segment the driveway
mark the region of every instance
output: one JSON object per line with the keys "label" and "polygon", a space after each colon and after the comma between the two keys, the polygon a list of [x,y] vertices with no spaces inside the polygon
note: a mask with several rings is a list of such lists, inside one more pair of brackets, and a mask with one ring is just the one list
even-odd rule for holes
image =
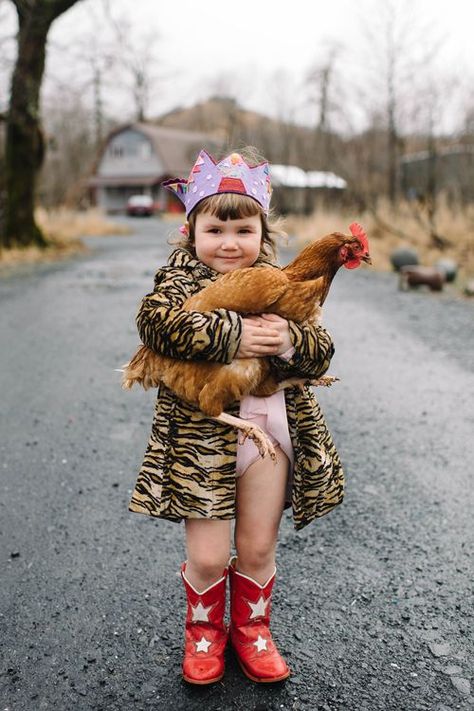
{"label": "driveway", "polygon": [[274,634],[294,673],[287,684],[260,686],[245,679],[231,655],[224,680],[209,688],[189,688],[180,677],[184,599],[178,573],[183,554],[182,526],[129,513],[126,508],[146,444],[153,411],[154,392],[121,391],[119,368],[139,344],[133,319],[141,296],[152,290],[154,271],[166,260],[171,223],[151,219],[132,221],[134,235],[89,239],[90,255],[52,266],[22,268],[0,279],[2,349],[0,354],[1,404],[0,590],[1,710],[14,711],[60,710],[213,710],[436,711],[473,708],[473,542],[474,304],[447,294],[397,292],[396,276],[363,269],[338,273],[325,308],[325,324],[335,338],[336,352],[330,372],[342,378],[332,389],[317,392],[347,472],[347,495],[342,507],[296,534],[288,513],[282,523],[274,604]]}

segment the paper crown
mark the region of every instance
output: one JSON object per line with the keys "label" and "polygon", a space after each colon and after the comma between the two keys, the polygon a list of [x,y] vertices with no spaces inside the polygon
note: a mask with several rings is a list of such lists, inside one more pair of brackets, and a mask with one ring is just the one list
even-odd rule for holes
{"label": "paper crown", "polygon": [[165,181],[161,185],[175,194],[185,206],[187,218],[196,205],[207,197],[222,193],[235,193],[249,196],[257,201],[267,215],[272,191],[269,175],[269,167],[267,161],[253,167],[248,165],[240,154],[232,153],[218,163],[205,150],[201,150],[187,180],[177,178]]}

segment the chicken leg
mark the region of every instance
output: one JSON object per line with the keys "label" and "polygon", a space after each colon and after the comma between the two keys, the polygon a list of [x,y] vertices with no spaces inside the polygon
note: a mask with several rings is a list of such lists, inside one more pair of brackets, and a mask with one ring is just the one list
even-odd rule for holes
{"label": "chicken leg", "polygon": [[262,459],[268,454],[275,463],[276,459],[275,449],[263,430],[257,425],[253,423],[234,416],[224,412],[220,413],[222,414],[211,418],[221,422],[223,422],[232,426],[240,430],[244,433],[244,441],[248,437],[254,442]]}

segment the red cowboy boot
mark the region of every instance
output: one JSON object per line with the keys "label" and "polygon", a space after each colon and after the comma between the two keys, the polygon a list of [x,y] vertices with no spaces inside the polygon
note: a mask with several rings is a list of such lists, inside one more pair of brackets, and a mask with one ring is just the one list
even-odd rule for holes
{"label": "red cowboy boot", "polygon": [[224,652],[228,636],[228,632],[224,622],[227,570],[224,570],[223,575],[219,580],[202,592],[198,592],[190,583],[185,576],[186,564],[182,564],[181,573],[187,596],[187,611],[185,629],[185,650],[183,662],[183,676],[186,681],[193,684],[208,684],[219,681],[224,673]]}
{"label": "red cowboy boot", "polygon": [[275,682],[284,680],[290,675],[290,671],[286,663],[279,653],[273,641],[269,627],[270,619],[271,595],[275,577],[275,572],[263,587],[251,578],[237,571],[234,558],[229,566],[231,597],[231,616],[230,635],[231,641],[241,668],[248,678],[257,682]]}

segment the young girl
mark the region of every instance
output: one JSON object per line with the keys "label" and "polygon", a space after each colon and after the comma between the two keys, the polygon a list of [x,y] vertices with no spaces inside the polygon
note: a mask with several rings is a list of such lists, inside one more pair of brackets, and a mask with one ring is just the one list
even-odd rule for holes
{"label": "young girl", "polygon": [[[275,682],[288,678],[290,671],[272,639],[269,627],[272,590],[275,578],[275,552],[282,510],[292,504],[295,527],[299,529],[340,503],[343,495],[343,475],[340,462],[322,415],[310,388],[291,388],[266,398],[247,397],[227,411],[257,424],[267,433],[276,450],[276,461],[260,457],[252,440],[239,443],[236,429],[208,418],[193,406],[181,400],[163,385],[159,387],[151,435],[129,509],[156,517],[185,522],[187,558],[180,569],[187,597],[183,675],[187,683],[208,684],[220,680],[224,672],[224,651],[228,636],[244,673],[255,682]],[[273,263],[275,228],[267,221],[271,191],[267,162],[252,165],[235,152],[218,163],[202,150],[187,180],[178,179],[164,184],[184,202],[187,218],[182,245],[171,254],[167,266],[156,272],[154,292],[144,297],[137,316],[138,331],[144,344],[158,353],[175,359],[206,360],[229,364],[236,358],[267,357],[280,377],[318,378],[325,373],[334,350],[329,334],[318,325],[300,325],[269,313],[250,317],[223,309],[202,313],[182,309],[186,298],[226,272],[255,265],[277,268]],[[224,623],[227,576],[231,592],[230,631]],[[231,521],[235,519],[235,556],[230,562]]]}

